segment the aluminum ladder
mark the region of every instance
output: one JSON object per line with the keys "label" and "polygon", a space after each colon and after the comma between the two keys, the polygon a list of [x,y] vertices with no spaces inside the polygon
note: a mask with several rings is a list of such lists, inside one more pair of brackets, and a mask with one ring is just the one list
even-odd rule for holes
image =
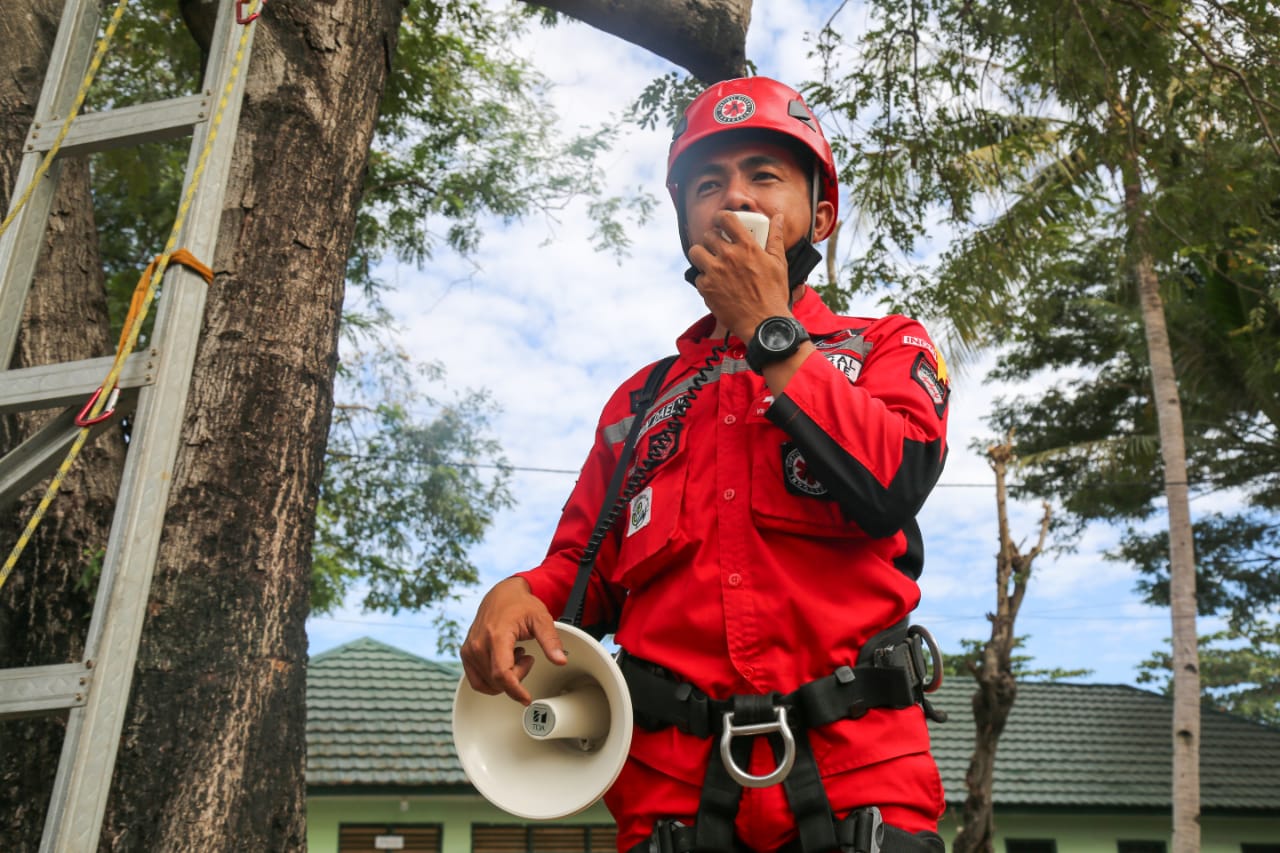
{"label": "aluminum ladder", "polygon": [[[136,405],[129,447],[81,662],[0,670],[0,719],[67,713],[68,720],[40,851],[96,851],[130,689],[205,305],[207,284],[196,274],[176,263],[168,268],[149,346],[129,357],[119,379],[123,405]],[[211,133],[214,139],[177,244],[212,265],[254,28],[242,19],[245,0],[222,0],[200,94],[78,116],[72,125],[58,155],[84,154],[153,141],[192,137],[182,199]],[[78,433],[74,418],[107,374],[114,360],[110,357],[0,372],[0,414],[69,406],[0,461],[0,507],[11,506],[20,495],[53,474]],[[66,0],[11,203],[29,186],[72,106],[93,54],[101,16],[98,0]],[[0,366],[10,363],[60,169],[57,159],[0,240]],[[221,121],[215,131],[211,119],[221,110]],[[231,74],[239,52],[239,74]]]}

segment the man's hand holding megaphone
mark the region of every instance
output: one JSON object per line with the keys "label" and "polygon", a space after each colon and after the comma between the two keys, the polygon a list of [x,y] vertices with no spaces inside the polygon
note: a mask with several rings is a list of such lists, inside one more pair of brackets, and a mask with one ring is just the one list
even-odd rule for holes
{"label": "man's hand holding megaphone", "polygon": [[561,667],[568,662],[555,622],[548,609],[531,591],[527,581],[519,576],[497,583],[482,600],[461,651],[461,658],[468,683],[475,691],[488,695],[504,693],[526,707],[534,700],[523,683],[536,658],[526,653],[521,643],[536,641],[549,661]]}
{"label": "man's hand holding megaphone", "polygon": [[515,577],[500,582],[483,598],[461,652],[465,673],[455,694],[452,720],[455,748],[469,780],[484,797],[507,812],[531,820],[552,820],[578,813],[596,802],[617,778],[628,756],[633,728],[632,707],[625,679],[611,654],[588,633],[568,623],[557,623],[523,578]]}

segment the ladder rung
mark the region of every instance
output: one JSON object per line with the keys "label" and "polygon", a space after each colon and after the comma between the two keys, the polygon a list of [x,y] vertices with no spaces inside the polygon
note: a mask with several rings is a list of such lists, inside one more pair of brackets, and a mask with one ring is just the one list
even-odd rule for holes
{"label": "ladder rung", "polygon": [[[4,509],[28,490],[53,474],[62,462],[81,429],[74,422],[81,406],[77,405],[65,410],[54,417],[29,438],[0,459],[0,510]],[[136,404],[136,392],[125,392],[116,404],[117,416],[92,427],[90,434],[91,439],[101,432],[119,424],[119,415],[131,412]]]}
{"label": "ladder rung", "polygon": [[[0,414],[63,407],[79,403],[83,405],[100,385],[109,372],[113,362],[113,356],[19,369],[0,372]],[[127,356],[117,383],[122,390],[152,384],[157,353],[150,349]]]}
{"label": "ladder rung", "polygon": [[[61,146],[60,153],[66,155],[85,154],[150,142],[174,139],[189,135],[194,126],[207,118],[210,99],[207,95],[188,96],[77,116]],[[61,127],[60,119],[34,122],[24,149],[29,152],[42,152],[50,149]]]}
{"label": "ladder rung", "polygon": [[6,669],[0,670],[0,720],[45,714],[50,712],[84,705],[93,672],[88,663],[77,663]]}

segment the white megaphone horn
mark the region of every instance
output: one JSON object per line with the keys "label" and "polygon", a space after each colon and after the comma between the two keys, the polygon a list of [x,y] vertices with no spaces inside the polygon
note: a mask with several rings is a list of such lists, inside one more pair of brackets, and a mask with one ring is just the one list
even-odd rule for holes
{"label": "white megaphone horn", "polygon": [[504,694],[486,695],[473,690],[464,675],[455,694],[452,722],[454,743],[463,769],[480,794],[503,811],[528,820],[552,820],[576,814],[594,804],[617,779],[629,751],[633,727],[632,707],[628,690],[617,663],[599,642],[573,624],[555,623],[569,662],[561,667],[550,662],[533,639],[523,646],[536,659],[523,684],[535,701],[525,708]]}

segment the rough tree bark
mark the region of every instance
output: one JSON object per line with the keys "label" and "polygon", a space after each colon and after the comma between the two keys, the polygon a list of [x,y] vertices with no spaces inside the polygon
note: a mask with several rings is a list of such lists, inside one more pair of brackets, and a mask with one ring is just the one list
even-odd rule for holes
{"label": "rough tree bark", "polygon": [[[0,594],[0,669],[68,662],[81,659],[94,582],[93,566],[107,538],[125,450],[121,432],[115,429],[99,436],[81,455]],[[106,296],[90,195],[88,163],[80,157],[63,160],[48,226],[10,367],[18,368],[111,354]],[[34,0],[30,3],[0,8],[0,109],[0,209],[7,210],[22,153],[22,143],[30,125],[56,30],[62,0]],[[46,717],[0,723],[0,850],[36,849],[63,739],[65,718]],[[43,484],[4,509],[0,530],[0,559],[6,557],[46,488]],[[0,418],[0,454],[7,452],[44,424],[53,412],[32,412]]]}
{"label": "rough tree bark", "polygon": [[[135,682],[103,834],[103,848],[122,850],[287,850],[304,848],[305,631],[314,509],[330,412],[344,269],[376,114],[396,43],[401,0],[340,0],[326,4],[274,0],[259,22],[242,118],[203,332]],[[0,16],[0,42],[25,49],[4,52],[0,84],[6,193],[45,67],[61,2],[5,6]],[[42,328],[54,342],[85,342],[93,352],[56,351],[57,360],[108,353],[104,322],[95,338],[84,310],[68,311],[92,289],[72,287],[74,276],[42,273],[69,285],[67,293],[47,292],[63,327],[56,331],[34,315],[42,291],[34,290],[22,336],[28,349]],[[9,598],[52,605],[22,584],[43,580],[46,563],[65,574],[80,566],[80,550],[106,538],[49,521],[43,527],[75,548],[55,555],[35,546],[10,582]],[[13,833],[3,849],[33,849],[47,801],[20,776],[5,774],[5,793],[22,788],[4,827]],[[33,616],[32,643],[53,643],[59,660],[74,656],[77,631],[43,613]],[[79,245],[78,267],[97,273],[97,299],[101,301],[100,262],[84,256],[87,239],[68,239],[54,216],[53,246]],[[48,732],[35,748],[50,779],[59,749]],[[64,494],[59,502],[69,518],[88,519],[87,498]],[[92,222],[86,194],[58,205]],[[24,627],[8,616],[5,629]]]}
{"label": "rough tree bark", "polygon": [[532,5],[542,6],[578,19],[596,28],[644,48],[686,69],[695,77],[707,83],[742,76],[745,72],[745,40],[751,17],[752,0],[524,0]]}
{"label": "rough tree bark", "polygon": [[1017,688],[1011,661],[1015,640],[1015,623],[1031,573],[1033,561],[1042,552],[1049,531],[1050,506],[1044,503],[1038,541],[1024,554],[1011,536],[1007,507],[1007,468],[1015,458],[1010,435],[1004,443],[987,448],[988,461],[995,474],[999,543],[996,567],[996,611],[987,615],[992,627],[991,636],[984,646],[980,663],[967,662],[978,685],[972,699],[975,722],[975,746],[966,774],[967,794],[962,813],[961,827],[953,844],[953,853],[992,853],[994,840],[993,784],[998,743],[1016,700]]}
{"label": "rough tree bark", "polygon": [[[219,240],[209,299],[131,698],[103,829],[104,850],[290,850],[304,848],[305,632],[315,505],[331,408],[344,270],[380,98],[394,52],[403,0],[271,0],[259,22]],[[706,1],[708,18],[687,10],[676,16],[705,54],[707,44],[722,47],[731,58],[709,66],[691,58],[679,64],[708,79],[739,74],[750,3]],[[54,0],[0,6],[0,38],[6,63],[29,39],[48,45],[61,3]],[[34,55],[19,62],[21,74],[0,65],[0,99],[33,72],[37,88],[47,60]],[[613,32],[608,20],[624,20],[627,7],[588,20],[586,7],[578,10],[587,22]],[[187,0],[184,17],[199,21],[213,0]],[[678,41],[644,45],[669,57],[687,48]],[[637,4],[649,27],[665,15]],[[28,119],[0,122],[0,129],[26,128]],[[71,538],[81,547],[97,538],[79,531]],[[67,632],[46,624],[39,631],[65,637]],[[23,95],[11,103],[31,105],[35,95]],[[5,135],[5,156],[18,150]],[[658,28],[643,37],[666,39]],[[30,848],[26,840],[5,847]]]}
{"label": "rough tree bark", "polygon": [[272,0],[258,24],[218,245],[209,297],[135,679],[103,835],[105,847],[116,850],[295,850],[305,846],[304,807],[306,618],[316,500],[330,415],[345,267],[378,106],[396,46],[401,0]]}
{"label": "rough tree bark", "polygon": [[1198,853],[1200,846],[1200,686],[1197,631],[1196,574],[1184,431],[1179,392],[1158,277],[1148,245],[1148,226],[1137,144],[1132,145],[1123,169],[1125,209],[1131,247],[1131,269],[1138,290],[1150,365],[1168,508],[1173,681],[1172,782],[1173,829],[1171,853]]}

